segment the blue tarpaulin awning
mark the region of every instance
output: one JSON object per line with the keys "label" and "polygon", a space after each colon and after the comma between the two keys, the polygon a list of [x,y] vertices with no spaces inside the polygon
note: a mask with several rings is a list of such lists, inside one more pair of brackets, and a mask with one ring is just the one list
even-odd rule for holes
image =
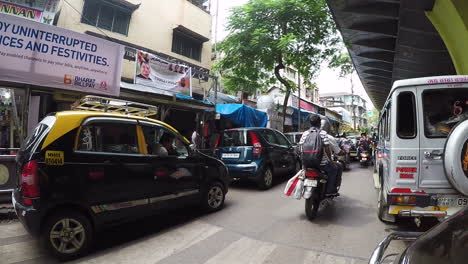
{"label": "blue tarpaulin awning", "polygon": [[[303,109],[300,109],[301,124],[308,120],[309,116],[312,114],[317,115],[321,117],[321,115],[317,113]],[[297,107],[292,106],[291,107],[294,111],[292,117],[293,126],[294,125],[298,126],[299,110]]]}
{"label": "blue tarpaulin awning", "polygon": [[235,124],[242,127],[266,127],[268,122],[268,117],[267,113],[257,110],[249,106],[241,104],[221,104],[216,106],[216,110],[221,116],[221,117],[229,120]]}

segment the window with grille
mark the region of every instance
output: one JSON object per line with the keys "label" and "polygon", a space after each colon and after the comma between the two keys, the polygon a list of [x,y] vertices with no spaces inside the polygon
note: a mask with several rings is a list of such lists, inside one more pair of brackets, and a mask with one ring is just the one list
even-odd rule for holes
{"label": "window with grille", "polygon": [[86,0],[84,6],[82,15],[81,22],[87,24],[101,28],[107,30],[125,35],[127,35],[131,16],[131,11],[120,8],[114,5],[108,4],[106,2],[100,1]]}
{"label": "window with grille", "polygon": [[203,45],[202,41],[199,40],[182,33],[183,32],[175,31],[173,32],[172,51],[173,52],[182,55],[186,57],[191,58],[198,61],[201,61],[202,43]]}

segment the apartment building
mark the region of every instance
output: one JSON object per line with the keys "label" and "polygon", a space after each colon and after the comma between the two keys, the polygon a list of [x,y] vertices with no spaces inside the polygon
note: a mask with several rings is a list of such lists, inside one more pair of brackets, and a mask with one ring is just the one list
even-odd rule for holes
{"label": "apartment building", "polygon": [[341,108],[345,110],[350,113],[351,117],[350,124],[356,127],[368,127],[367,107],[366,105],[367,103],[365,99],[358,95],[346,93],[324,93],[320,95],[320,104],[325,107],[337,110]]}
{"label": "apartment building", "polygon": [[212,18],[207,8],[207,0],[72,0],[62,1],[56,17],[56,26],[107,39],[121,44],[126,47],[124,60],[122,68],[122,80],[132,83],[135,73],[135,56],[137,49],[152,53],[172,62],[184,64],[193,68],[194,78],[192,84],[193,92],[202,94],[209,87],[208,78],[202,73],[209,73],[211,65],[211,28]]}

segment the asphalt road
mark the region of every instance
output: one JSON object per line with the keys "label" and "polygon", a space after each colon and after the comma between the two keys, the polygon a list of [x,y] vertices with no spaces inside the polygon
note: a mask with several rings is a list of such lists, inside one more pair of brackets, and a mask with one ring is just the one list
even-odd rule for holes
{"label": "asphalt road", "polygon": [[[375,208],[377,196],[373,181],[371,168],[359,168],[358,164],[353,164],[353,169],[344,173],[340,197],[321,208],[318,218],[312,222],[308,221],[304,212],[304,200],[297,200],[283,195],[283,190],[287,177],[277,182],[274,188],[263,192],[248,184],[234,184],[228,194],[225,207],[222,211],[211,214],[201,214],[195,209],[188,209],[148,218],[100,233],[91,254],[73,263],[242,263],[325,263],[329,264],[340,263],[366,263],[373,249],[390,232],[398,230],[418,231],[415,225],[408,221],[398,226],[382,224],[377,218]],[[36,241],[30,237],[18,222],[0,224],[0,263],[54,263],[53,259],[40,249]],[[391,252],[401,251],[406,245],[402,242],[394,242],[390,247]],[[423,229],[429,228],[433,223],[428,223]]]}

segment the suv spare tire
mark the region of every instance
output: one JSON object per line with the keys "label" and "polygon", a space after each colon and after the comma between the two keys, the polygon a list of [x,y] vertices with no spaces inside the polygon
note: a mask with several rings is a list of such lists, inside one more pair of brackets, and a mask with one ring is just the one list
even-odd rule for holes
{"label": "suv spare tire", "polygon": [[468,197],[468,120],[466,120],[461,122],[454,127],[449,135],[445,146],[444,155],[444,168],[446,176],[453,187],[464,195]]}

